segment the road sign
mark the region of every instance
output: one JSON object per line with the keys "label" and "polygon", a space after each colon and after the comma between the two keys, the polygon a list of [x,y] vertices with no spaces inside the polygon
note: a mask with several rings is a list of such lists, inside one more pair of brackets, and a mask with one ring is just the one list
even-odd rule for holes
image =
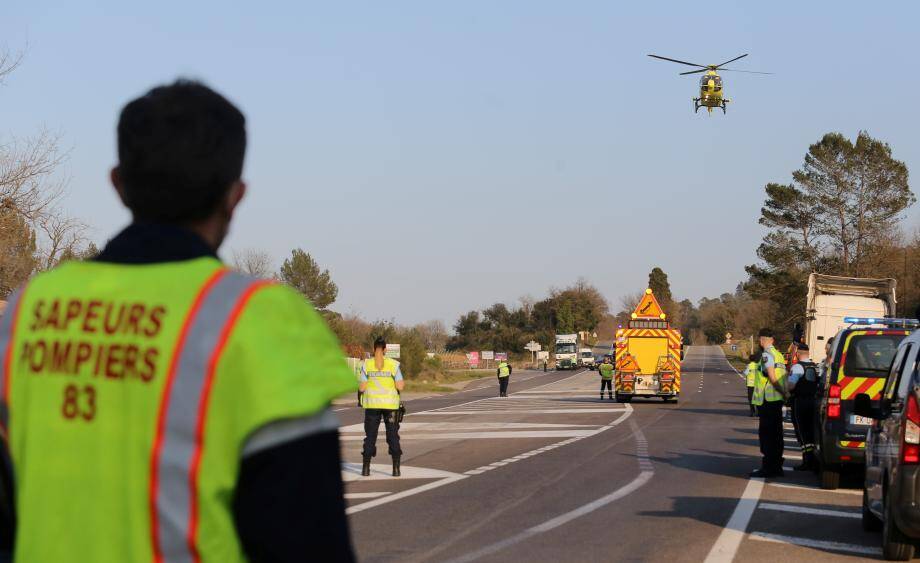
{"label": "road sign", "polygon": [[395,359],[400,359],[400,352],[401,348],[400,344],[390,344],[389,342],[386,346],[385,356]]}
{"label": "road sign", "polygon": [[536,359],[539,360],[549,359],[549,351],[537,351],[536,354]]}
{"label": "road sign", "polygon": [[542,346],[538,343],[537,342],[532,340],[525,345],[525,349],[532,352],[539,352],[542,348]]}
{"label": "road sign", "polygon": [[474,368],[478,367],[480,358],[479,356],[479,352],[470,352],[466,354],[470,367]]}
{"label": "road sign", "polygon": [[653,319],[664,319],[665,315],[651,289],[647,289],[639,303],[631,316],[632,318]]}
{"label": "road sign", "polygon": [[731,345],[731,350],[733,351],[737,351],[738,349],[738,345],[733,345],[735,344]]}
{"label": "road sign", "polygon": [[494,356],[494,352],[492,351],[482,351],[480,355],[481,360],[491,360],[495,359]]}
{"label": "road sign", "polygon": [[508,357],[508,354],[504,352],[496,352],[494,355],[494,359],[497,361],[507,361]]}

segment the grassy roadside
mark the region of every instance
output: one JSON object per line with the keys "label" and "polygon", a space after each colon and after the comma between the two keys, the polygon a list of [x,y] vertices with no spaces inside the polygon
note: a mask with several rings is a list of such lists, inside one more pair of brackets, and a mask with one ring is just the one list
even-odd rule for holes
{"label": "grassy roadside", "polygon": [[745,352],[740,346],[738,351],[732,351],[730,345],[724,344],[721,347],[727,359],[732,366],[740,372],[743,372],[748,363],[747,358],[741,355]]}
{"label": "grassy roadside", "polygon": [[405,392],[452,392],[462,388],[466,384],[471,381],[488,377],[495,377],[495,371],[490,369],[475,370],[447,371],[438,373],[424,372],[416,379],[406,379]]}

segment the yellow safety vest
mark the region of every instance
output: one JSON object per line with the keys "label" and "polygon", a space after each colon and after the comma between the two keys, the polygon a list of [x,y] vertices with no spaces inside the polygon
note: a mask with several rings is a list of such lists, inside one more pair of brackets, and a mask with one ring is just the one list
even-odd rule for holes
{"label": "yellow safety vest", "polygon": [[503,378],[510,376],[510,370],[509,365],[505,362],[501,362],[498,366],[498,376]]}
{"label": "yellow safety vest", "polygon": [[598,370],[600,374],[603,379],[612,379],[614,371],[614,367],[613,364],[607,363],[605,362],[600,364]]}
{"label": "yellow safety vest", "polygon": [[362,370],[367,377],[367,387],[361,398],[362,406],[367,409],[397,410],[400,405],[400,397],[395,382],[396,375],[399,371],[399,363],[385,356],[382,369],[377,370],[375,358],[365,359]]}
{"label": "yellow safety vest", "polygon": [[[752,404],[757,405],[763,405],[764,402],[769,402],[784,401],[784,396],[770,381],[765,371],[765,367],[761,365],[757,373],[752,400]],[[773,355],[775,373],[778,380],[778,385],[785,389],[786,381],[786,376],[785,357],[774,347],[770,347],[766,353]]]}
{"label": "yellow safety vest", "polygon": [[234,563],[246,560],[237,535],[232,507],[242,455],[277,439],[272,422],[302,420],[311,424],[328,418],[330,400],[355,389],[355,381],[324,321],[301,295],[282,285],[256,280],[228,270],[215,258],[204,258],[145,265],[71,261],[37,277],[13,297],[0,325],[0,417],[6,430],[14,474],[17,521],[14,561],[117,563],[191,561]]}
{"label": "yellow safety vest", "polygon": [[746,387],[754,387],[756,384],[757,373],[760,369],[760,365],[759,362],[750,362],[747,367],[746,376]]}

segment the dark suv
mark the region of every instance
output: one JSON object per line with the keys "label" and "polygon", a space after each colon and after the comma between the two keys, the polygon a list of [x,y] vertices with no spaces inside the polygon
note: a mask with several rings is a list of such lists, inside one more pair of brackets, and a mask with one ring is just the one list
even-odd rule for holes
{"label": "dark suv", "polygon": [[838,487],[841,472],[849,469],[860,470],[865,462],[866,435],[872,419],[854,413],[855,397],[860,394],[868,395],[872,404],[877,404],[899,344],[910,333],[907,329],[870,326],[852,326],[841,330],[835,337],[829,368],[824,370],[817,398],[818,404],[816,419],[816,455],[820,463],[821,486],[826,489],[834,489]]}
{"label": "dark suv", "polygon": [[857,415],[873,419],[867,440],[865,486],[863,497],[863,527],[869,531],[882,531],[883,554],[889,560],[909,560],[913,554],[915,545],[920,539],[920,377],[918,373],[918,352],[920,348],[920,333],[916,333],[901,342],[891,367],[880,401],[874,405],[870,394],[859,394],[855,401]]}

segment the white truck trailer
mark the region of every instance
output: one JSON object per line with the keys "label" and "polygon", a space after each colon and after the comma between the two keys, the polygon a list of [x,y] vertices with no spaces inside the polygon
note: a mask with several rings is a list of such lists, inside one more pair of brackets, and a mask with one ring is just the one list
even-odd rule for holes
{"label": "white truck trailer", "polygon": [[810,349],[812,359],[817,363],[825,358],[825,345],[839,330],[851,324],[844,321],[844,317],[882,318],[896,316],[896,280],[889,278],[877,279],[841,277],[811,273],[808,280],[805,333],[804,338]]}
{"label": "white truck trailer", "polygon": [[578,334],[557,334],[555,340],[554,357],[555,355],[555,369],[559,370],[566,369],[575,369],[578,365],[577,350]]}

